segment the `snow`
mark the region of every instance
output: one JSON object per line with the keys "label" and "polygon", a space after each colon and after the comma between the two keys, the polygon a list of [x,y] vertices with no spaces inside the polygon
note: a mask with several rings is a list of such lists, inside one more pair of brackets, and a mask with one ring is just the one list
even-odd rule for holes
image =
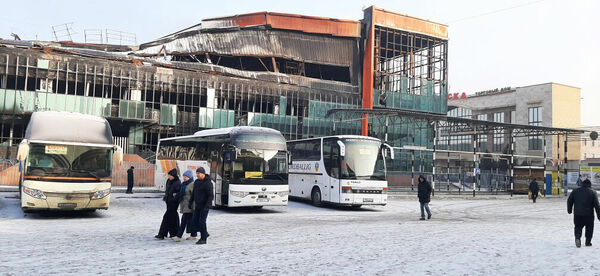
{"label": "snow", "polygon": [[290,202],[289,207],[266,207],[262,210],[211,210],[208,221],[210,236],[207,245],[197,245],[190,241],[154,240],[165,207],[158,194],[112,194],[111,209],[90,214],[74,213],[22,214],[13,193],[0,193],[0,274],[17,275],[61,274],[90,274],[199,275],[258,275],[355,275],[359,274],[380,275],[400,274],[423,275],[521,275],[525,274],[560,275],[576,273],[588,275],[600,274],[600,233],[591,248],[574,248],[572,217],[566,213],[565,198],[541,199],[535,205],[523,198],[508,200],[435,200],[431,204],[433,218],[429,221],[419,221],[419,204],[414,200],[391,200],[388,206],[356,210],[312,207],[306,203]]}

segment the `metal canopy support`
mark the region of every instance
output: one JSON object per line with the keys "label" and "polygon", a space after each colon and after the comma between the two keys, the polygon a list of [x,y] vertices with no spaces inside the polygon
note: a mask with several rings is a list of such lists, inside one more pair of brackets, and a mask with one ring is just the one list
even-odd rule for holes
{"label": "metal canopy support", "polygon": [[544,193],[543,195],[545,198],[546,192],[546,187],[545,180],[547,172],[547,159],[546,136],[543,136],[543,148],[544,152],[543,153],[544,161],[543,168],[544,166],[543,177],[543,184],[544,182],[543,189]]}
{"label": "metal canopy support", "polygon": [[436,160],[436,153],[438,142],[439,137],[438,136],[438,123],[439,122],[435,121],[433,123],[434,127],[434,131],[433,150],[433,154],[432,179],[432,196],[436,195],[435,194],[436,178],[436,164],[435,166]]}
{"label": "metal canopy support", "polygon": [[513,196],[514,192],[514,155],[515,145],[515,141],[512,130],[509,131],[510,145],[511,149],[510,150],[511,155],[510,162],[510,173],[511,197]]}
{"label": "metal canopy support", "polygon": [[567,133],[565,133],[564,142],[564,173],[563,177],[564,185],[564,195],[567,196],[568,192],[568,184],[567,180],[568,168],[568,152],[567,148],[568,144],[568,137]]}
{"label": "metal canopy support", "polygon": [[558,194],[560,194],[560,189],[562,184],[561,180],[560,169],[559,162],[560,164],[560,135],[556,135],[557,145],[557,162],[556,166],[557,170],[557,184]]}

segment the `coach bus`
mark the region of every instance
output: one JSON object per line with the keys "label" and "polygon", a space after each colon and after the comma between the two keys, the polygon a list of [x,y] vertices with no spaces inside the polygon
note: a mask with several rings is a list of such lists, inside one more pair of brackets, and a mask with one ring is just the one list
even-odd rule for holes
{"label": "coach bus", "polygon": [[98,209],[108,209],[110,200],[113,160],[113,152],[117,155],[115,159],[120,163],[122,162],[122,151],[118,146],[114,146],[110,125],[104,118],[72,112],[43,111],[33,113],[30,120],[23,140],[19,145],[18,156],[21,178],[19,183],[21,207],[24,212],[53,209],[64,210],[83,210],[94,211]]}
{"label": "coach bus", "polygon": [[215,195],[214,200],[214,207],[255,207],[287,205],[289,192],[288,179],[288,153],[286,147],[286,141],[280,132],[269,128],[241,126],[237,127],[205,130],[199,131],[193,135],[161,139],[158,144],[156,166],[156,186],[164,189],[164,183],[166,179],[166,173],[173,168],[177,168],[180,174],[189,169],[194,170],[199,167],[204,167],[213,182]]}
{"label": "coach bus", "polygon": [[388,187],[386,177],[386,165],[384,156],[389,155],[393,159],[393,150],[378,139],[364,136],[342,135],[291,141],[287,143],[290,154],[291,162],[289,166],[289,174],[290,196],[294,198],[309,199],[316,206],[320,206],[325,203],[358,207],[365,205],[386,205]]}

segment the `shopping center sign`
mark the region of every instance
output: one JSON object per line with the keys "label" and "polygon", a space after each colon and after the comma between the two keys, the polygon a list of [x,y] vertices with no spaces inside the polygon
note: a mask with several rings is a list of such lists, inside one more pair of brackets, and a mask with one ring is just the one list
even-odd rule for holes
{"label": "shopping center sign", "polygon": [[448,96],[448,100],[466,99],[467,99],[467,96],[465,92],[461,93],[449,93]]}

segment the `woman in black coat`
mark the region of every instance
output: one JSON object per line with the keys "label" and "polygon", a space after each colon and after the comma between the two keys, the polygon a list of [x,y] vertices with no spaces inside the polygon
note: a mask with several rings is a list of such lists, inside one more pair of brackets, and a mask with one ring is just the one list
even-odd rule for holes
{"label": "woman in black coat", "polygon": [[166,204],[166,212],[164,213],[160,228],[158,234],[154,237],[158,239],[164,239],[168,233],[171,238],[177,235],[179,226],[179,216],[177,210],[179,205],[178,194],[180,190],[181,184],[176,169],[172,169],[172,170],[168,172],[168,179],[166,183],[165,194],[163,198]]}

